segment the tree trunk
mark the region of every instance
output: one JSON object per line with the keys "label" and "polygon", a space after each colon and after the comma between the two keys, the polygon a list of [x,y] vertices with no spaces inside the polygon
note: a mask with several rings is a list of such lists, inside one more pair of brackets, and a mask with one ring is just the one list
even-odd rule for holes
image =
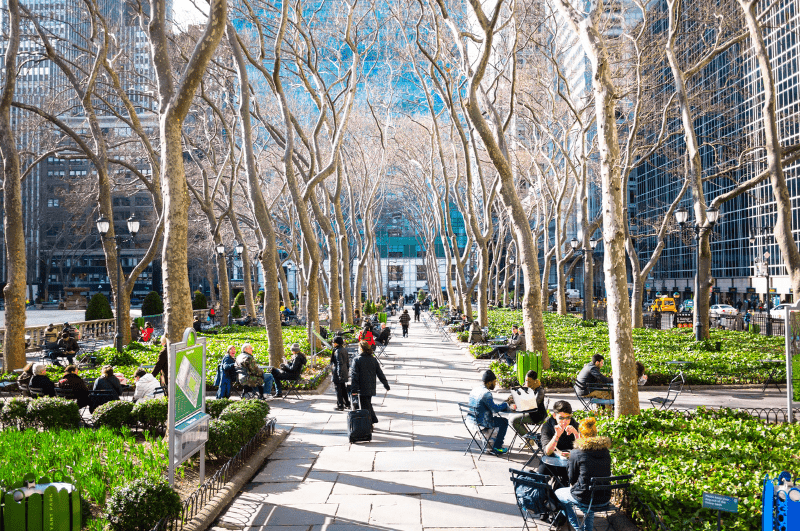
{"label": "tree trunk", "polygon": [[282,265],[279,260],[276,265],[279,276],[280,285],[281,289],[281,294],[283,301],[283,307],[290,309],[294,309],[289,290],[287,277],[284,270]]}
{"label": "tree trunk", "polygon": [[17,57],[20,40],[20,16],[18,0],[8,0],[8,37],[3,65],[5,74],[0,101],[0,152],[3,158],[4,180],[3,184],[4,230],[7,266],[6,285],[3,290],[5,302],[5,335],[3,343],[3,371],[9,373],[26,365],[25,327],[26,319],[25,297],[27,262],[26,258],[20,165],[15,135],[11,122],[11,105],[16,85]]}

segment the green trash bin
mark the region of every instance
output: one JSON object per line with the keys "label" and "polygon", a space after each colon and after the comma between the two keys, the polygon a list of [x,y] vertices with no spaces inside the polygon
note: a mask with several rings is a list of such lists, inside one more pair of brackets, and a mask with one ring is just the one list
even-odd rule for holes
{"label": "green trash bin", "polygon": [[1,492],[3,502],[0,517],[0,529],[20,531],[80,531],[81,527],[80,519],[81,515],[80,493],[70,476],[56,472],[52,480],[47,475],[36,480],[34,474],[30,473],[24,476],[23,480],[14,484],[9,488]]}
{"label": "green trash bin", "polygon": [[529,370],[535,370],[541,379],[542,373],[542,354],[538,352],[521,351],[517,353],[517,376],[520,386],[525,386],[525,376]]}
{"label": "green trash bin", "polygon": [[387,314],[384,312],[379,312],[378,314],[378,318],[379,322],[383,323],[387,323]]}

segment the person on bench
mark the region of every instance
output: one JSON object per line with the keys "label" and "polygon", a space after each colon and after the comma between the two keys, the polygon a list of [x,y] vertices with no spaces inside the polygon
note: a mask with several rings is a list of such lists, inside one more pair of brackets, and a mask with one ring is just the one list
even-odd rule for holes
{"label": "person on bench", "polygon": [[517,325],[512,325],[512,334],[506,345],[499,346],[492,350],[489,355],[490,359],[495,359],[496,356],[499,359],[504,359],[511,366],[515,361],[510,361],[512,360],[517,349],[522,347],[524,344],[524,335],[521,330]]}
{"label": "person on bench", "polygon": [[385,346],[388,344],[391,334],[391,330],[387,327],[386,323],[381,323],[381,331],[377,339],[376,338],[376,343]]}
{"label": "person on bench", "polygon": [[74,357],[79,349],[80,348],[75,338],[71,336],[69,331],[63,331],[61,338],[58,342],[58,347],[61,351],[54,351],[51,355],[54,364],[60,365],[57,358],[60,356],[66,356],[70,365],[72,365]]}
{"label": "person on bench", "polygon": [[299,343],[295,343],[291,346],[291,350],[294,356],[289,365],[281,364],[280,369],[273,368],[271,372],[274,379],[277,390],[275,397],[282,397],[282,391],[281,382],[285,380],[296,380],[300,378],[304,367],[306,363],[306,357],[301,351]]}

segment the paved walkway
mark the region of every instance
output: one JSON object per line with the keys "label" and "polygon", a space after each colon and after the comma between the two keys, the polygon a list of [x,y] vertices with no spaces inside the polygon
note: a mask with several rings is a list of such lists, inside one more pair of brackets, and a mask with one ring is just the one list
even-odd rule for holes
{"label": "paved walkway", "polygon": [[[445,531],[480,529],[519,531],[523,523],[516,506],[508,472],[509,467],[520,468],[530,454],[513,451],[509,460],[484,454],[479,461],[476,453],[463,455],[469,440],[456,403],[465,401],[470,390],[481,382],[475,365],[463,349],[453,343],[444,343],[420,323],[411,323],[410,338],[394,337],[381,361],[392,390],[372,400],[380,420],[370,443],[349,444],[346,431],[346,413],[334,411],[335,395],[332,385],[324,395],[271,401],[280,428],[290,430],[286,441],[214,524],[213,530],[340,531],[352,530]],[[694,395],[686,392],[678,407],[712,403],[706,390],[697,390]],[[781,407],[780,395],[773,389],[758,406]],[[715,401],[728,403],[732,391],[714,391]],[[571,398],[567,395],[549,394],[549,399]],[[756,393],[750,390],[736,390],[736,395]],[[573,395],[573,407],[579,407]],[[643,404],[649,406],[644,393]]]}

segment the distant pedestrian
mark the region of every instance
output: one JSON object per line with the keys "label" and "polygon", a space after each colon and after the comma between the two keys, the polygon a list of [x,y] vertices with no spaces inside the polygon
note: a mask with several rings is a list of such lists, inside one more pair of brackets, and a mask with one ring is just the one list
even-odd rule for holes
{"label": "distant pedestrian", "polygon": [[414,312],[414,321],[416,322],[420,321],[420,319],[421,305],[419,301],[416,301],[413,306]]}
{"label": "distant pedestrian", "polygon": [[400,315],[399,319],[402,329],[402,337],[408,337],[408,331],[411,318],[409,314],[407,309],[404,309],[402,314]]}
{"label": "distant pedestrian", "polygon": [[341,336],[337,336],[333,340],[334,347],[331,358],[331,368],[332,380],[335,386],[337,395],[337,403],[336,410],[340,411],[350,408],[350,402],[347,390],[347,381],[349,377],[349,354],[344,346],[344,341]]}
{"label": "distant pedestrian", "polygon": [[360,341],[359,345],[361,350],[360,355],[352,362],[350,370],[351,386],[351,391],[354,397],[358,397],[360,408],[369,410],[371,415],[372,424],[378,423],[378,419],[374,411],[371,400],[376,394],[376,378],[380,380],[387,392],[391,389],[377,359],[372,355],[372,347],[365,341]]}

